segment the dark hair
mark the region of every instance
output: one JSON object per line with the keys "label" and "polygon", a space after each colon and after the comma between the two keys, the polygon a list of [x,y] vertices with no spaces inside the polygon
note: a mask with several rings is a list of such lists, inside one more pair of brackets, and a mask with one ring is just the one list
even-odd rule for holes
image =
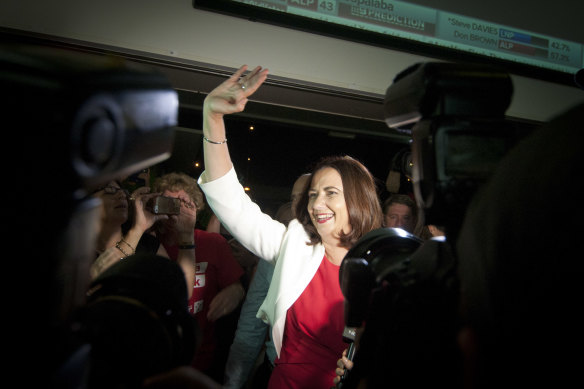
{"label": "dark hair", "polygon": [[[345,200],[349,215],[349,220],[352,230],[348,233],[341,232],[340,239],[342,247],[350,248],[365,233],[382,226],[382,213],[374,177],[362,163],[349,156],[332,156],[323,158],[317,163],[312,171],[312,175],[324,168],[333,168],[340,174],[343,184]],[[295,212],[299,221],[304,227],[310,238],[309,244],[313,245],[321,242],[321,238],[313,224],[307,209],[308,201],[308,189],[311,184],[311,179],[306,185],[296,206]]]}

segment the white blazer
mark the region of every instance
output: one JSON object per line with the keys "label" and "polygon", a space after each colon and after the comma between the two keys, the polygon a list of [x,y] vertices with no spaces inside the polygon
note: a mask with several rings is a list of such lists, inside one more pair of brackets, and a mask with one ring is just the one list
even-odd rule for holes
{"label": "white blazer", "polygon": [[263,213],[257,204],[253,203],[238,180],[233,167],[229,172],[222,177],[210,182],[206,181],[205,172],[203,172],[198,181],[210,207],[226,229],[243,245],[259,257],[275,265],[273,277],[267,295],[256,316],[272,326],[272,332],[276,353],[280,356],[287,310],[303,292],[317,271],[325,253],[324,246],[320,244],[308,246],[309,238],[303,226],[295,219],[286,226]]}

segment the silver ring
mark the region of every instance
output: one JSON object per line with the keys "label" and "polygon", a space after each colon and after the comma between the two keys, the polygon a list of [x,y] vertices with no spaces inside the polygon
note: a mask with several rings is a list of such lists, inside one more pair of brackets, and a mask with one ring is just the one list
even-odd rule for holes
{"label": "silver ring", "polygon": [[245,84],[243,83],[240,84],[241,88],[241,89],[245,90],[246,88]]}

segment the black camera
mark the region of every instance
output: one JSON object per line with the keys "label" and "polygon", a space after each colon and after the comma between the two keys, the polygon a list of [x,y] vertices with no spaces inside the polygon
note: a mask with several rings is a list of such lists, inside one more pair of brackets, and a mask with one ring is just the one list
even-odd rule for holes
{"label": "black camera", "polygon": [[[84,305],[89,282],[89,267],[95,256],[95,247],[100,215],[100,200],[90,195],[93,190],[113,179],[152,165],[169,157],[171,153],[178,116],[178,97],[167,78],[155,69],[114,56],[85,51],[78,47],[61,45],[5,32],[0,41],[0,84],[4,95],[3,108],[4,145],[9,152],[3,153],[8,183],[13,183],[12,195],[30,206],[10,208],[5,216],[15,222],[7,238],[17,247],[27,247],[24,261],[11,261],[6,271],[16,276],[25,275],[32,288],[17,288],[14,310],[10,309],[19,320],[12,333],[29,342],[30,348],[19,345],[12,354],[20,364],[30,360],[34,349],[35,359],[44,361],[30,380],[30,386],[47,385],[79,350],[72,342],[71,329],[77,327],[73,313]],[[38,299],[39,293],[43,295],[43,303],[31,308],[29,303]],[[22,322],[31,323],[33,327],[21,326]],[[34,236],[34,243],[26,236]]]}
{"label": "black camera", "polygon": [[505,112],[511,101],[513,86],[509,75],[500,69],[484,65],[441,62],[428,62],[416,64],[398,74],[387,90],[385,100],[385,121],[389,127],[399,132],[411,134],[411,173],[416,201],[423,211],[426,224],[446,226],[450,233],[455,233],[471,198],[479,186],[486,181],[498,162],[523,135],[522,130],[505,118]]}
{"label": "black camera", "polygon": [[439,384],[454,388],[460,373],[461,361],[455,340],[458,327],[458,295],[459,291],[455,259],[448,245],[441,239],[431,239],[424,242],[415,236],[397,228],[381,228],[364,235],[343,259],[339,273],[341,289],[345,299],[345,325],[350,328],[355,327],[362,331],[356,347],[353,336],[345,340],[353,352],[354,367],[344,375],[339,386],[344,389],[361,387],[363,379],[367,388],[386,387],[389,377],[393,387],[424,387]]}
{"label": "black camera", "polygon": [[411,135],[411,155],[400,155],[402,174],[411,174],[416,201],[425,215],[425,223],[444,227],[447,236],[424,241],[399,229],[379,229],[363,236],[344,258],[340,270],[340,284],[345,300],[345,326],[364,328],[354,357],[355,366],[343,383],[343,387],[356,387],[363,378],[369,387],[382,387],[390,376],[392,386],[423,387],[430,385],[455,386],[460,378],[461,360],[457,346],[459,294],[456,258],[452,250],[468,205],[479,187],[486,182],[500,160],[525,134],[505,118],[505,112],[510,103],[513,89],[509,75],[499,69],[483,65],[429,62],[416,64],[398,74],[387,91],[385,101],[385,121],[392,130]]}
{"label": "black camera", "polygon": [[368,303],[371,291],[377,287],[388,275],[392,273],[420,247],[422,240],[404,230],[396,228],[382,228],[370,232],[362,237],[356,244],[345,256],[341,264],[339,273],[341,289],[345,298],[344,312],[345,326],[350,327],[361,327],[366,318],[369,308]]}
{"label": "black camera", "polygon": [[[513,89],[509,75],[496,68],[474,64],[442,63],[418,63],[397,75],[386,93],[385,104],[386,121],[389,127],[412,136],[412,152],[411,159],[404,174],[412,174],[416,200],[426,214],[426,223],[455,228],[461,220],[467,205],[478,186],[485,181],[500,159],[518,141],[518,134],[504,118],[504,113],[510,102]],[[411,257],[424,242],[402,230],[396,229],[381,229],[363,236],[345,257],[341,266],[340,282],[345,298],[345,320],[347,326],[360,326],[368,308],[364,301],[368,301],[371,291],[397,272],[406,263],[411,263]],[[433,240],[433,245],[446,244],[446,241]],[[376,256],[374,260],[366,257]]]}
{"label": "black camera", "polygon": [[178,366],[190,365],[200,337],[198,333],[199,329],[194,318],[188,311],[188,294],[183,272],[179,265],[165,258],[150,254],[137,254],[126,258],[104,271],[90,286],[85,306],[77,313],[80,327],[75,333],[79,342],[90,344],[92,349],[89,355],[87,389],[103,389],[115,387],[129,389],[142,387],[143,380],[150,376],[164,372]]}

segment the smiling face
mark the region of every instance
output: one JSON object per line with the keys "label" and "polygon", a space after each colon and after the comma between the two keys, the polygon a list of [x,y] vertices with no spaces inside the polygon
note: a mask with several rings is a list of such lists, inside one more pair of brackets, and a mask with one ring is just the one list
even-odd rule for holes
{"label": "smiling face", "polygon": [[340,231],[347,233],[351,231],[351,226],[349,222],[349,215],[344,195],[342,179],[338,171],[330,167],[326,167],[316,172],[313,177],[308,193],[308,202],[307,209],[312,222],[321,238],[324,242],[338,241]]}

